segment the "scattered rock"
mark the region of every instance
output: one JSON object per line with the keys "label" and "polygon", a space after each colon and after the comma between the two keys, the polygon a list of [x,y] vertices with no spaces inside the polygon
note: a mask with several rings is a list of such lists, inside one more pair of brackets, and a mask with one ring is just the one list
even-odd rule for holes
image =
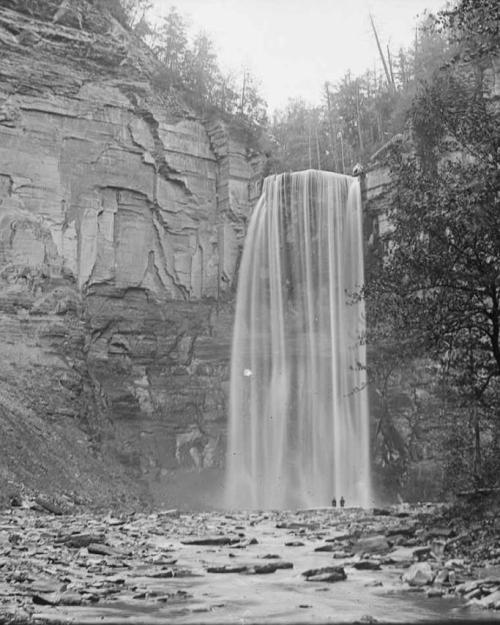
{"label": "scattered rock", "polygon": [[263,559],[280,559],[281,556],[277,554],[266,554],[260,557]]}
{"label": "scattered rock", "polygon": [[64,514],[64,511],[61,506],[47,498],[42,495],[38,495],[40,496],[35,497],[35,502],[45,510],[55,515],[59,516]]}
{"label": "scattered rock", "polygon": [[273,573],[280,567],[274,562],[272,563],[258,564],[251,566],[247,569],[247,574],[268,574]]}
{"label": "scattered rock", "polygon": [[390,546],[385,536],[386,535],[374,535],[359,539],[354,545],[352,550],[356,553],[384,553],[390,551]]}
{"label": "scattered rock", "polygon": [[488,594],[484,597],[476,601],[474,604],[484,609],[500,609],[500,589]]}
{"label": "scattered rock", "polygon": [[290,569],[294,567],[293,563],[284,560],[280,560],[278,561],[274,561],[273,564],[278,569]]}
{"label": "scattered rock", "polygon": [[434,578],[433,572],[430,566],[427,562],[419,562],[414,564],[403,574],[402,579],[411,586],[415,587],[419,587],[431,584]]}
{"label": "scattered rock", "polygon": [[91,543],[87,545],[87,549],[89,553],[94,554],[107,556],[111,556],[122,555],[118,551],[113,548],[103,544],[99,543]]}
{"label": "scattered rock", "polygon": [[170,510],[165,510],[158,512],[159,516],[175,518],[179,518],[181,514],[180,510],[176,509],[168,509]]}
{"label": "scattered rock", "polygon": [[413,550],[413,554],[415,558],[419,561],[423,561],[427,559],[431,553],[432,548],[430,547],[432,546],[422,546],[424,547],[420,547]]}
{"label": "scattered rock", "polygon": [[[0,621],[6,613],[2,605],[7,597],[21,609],[28,606],[32,613],[50,613],[63,606],[86,606],[99,601],[104,609],[116,603],[119,611],[140,609],[140,602],[148,602],[157,609],[167,609],[176,601],[185,600],[168,591],[174,578],[208,575],[206,583],[219,583],[211,574],[274,575],[280,584],[289,577],[279,569],[293,569],[294,563],[281,559],[285,552],[276,545],[276,552],[255,549],[254,559],[248,560],[235,550],[243,545],[256,544],[244,534],[251,523],[268,521],[262,531],[264,545],[271,534],[270,545],[282,540],[282,532],[272,528],[274,519],[285,523],[290,513],[237,514],[231,519],[212,513],[183,515],[157,513],[150,515],[137,513],[119,518],[86,514],[58,516],[11,508],[6,516],[0,516],[0,572],[4,581],[0,582]],[[303,590],[333,590],[331,584],[347,579],[346,568],[376,572],[385,565],[409,566],[402,577],[409,591],[426,593],[428,597],[452,596],[454,592],[470,605],[493,610],[499,604],[500,580],[493,565],[482,554],[477,558],[453,547],[446,563],[431,552],[431,544],[414,547],[399,547],[385,554],[384,550],[397,537],[423,541],[428,537],[425,530],[418,533],[414,524],[403,525],[392,515],[379,524],[367,513],[344,510],[342,516],[318,511],[320,522],[308,524],[321,526],[321,530],[305,528],[299,521],[286,545],[311,546],[296,556],[307,557],[313,565],[301,575],[302,579],[318,585]],[[321,552],[344,558],[344,562],[329,561],[333,566],[319,566],[325,559]],[[382,576],[367,576],[365,587],[382,586]],[[220,558],[225,553],[226,559],[210,562],[212,552]],[[469,579],[472,574],[478,575],[481,566],[483,574],[480,579]],[[350,544],[354,539],[357,557],[353,557]],[[304,535],[304,542],[294,539],[293,533]],[[425,561],[415,561],[418,557],[433,559],[432,565]],[[211,610],[214,606],[205,602],[200,608]],[[184,607],[187,615],[197,606]],[[245,584],[244,578],[238,577],[238,584]],[[195,602],[204,601],[202,592]]]}
{"label": "scattered rock", "polygon": [[29,587],[31,591],[37,594],[51,594],[59,592],[62,590],[62,584],[58,580],[52,579],[35,580]]}
{"label": "scattered rock", "polygon": [[343,567],[323,567],[318,569],[310,569],[303,572],[302,574],[306,579],[306,581],[323,582],[334,582],[346,580],[347,576]]}
{"label": "scattered rock", "polygon": [[392,528],[388,529],[385,534],[388,537],[397,536],[410,537],[414,536],[416,530],[416,526],[411,526],[405,525],[407,526],[399,526]]}
{"label": "scattered rock", "polygon": [[380,563],[377,562],[372,560],[361,560],[352,564],[353,568],[357,569],[358,570],[380,570],[381,568]]}
{"label": "scattered rock", "polygon": [[393,551],[389,552],[388,559],[393,563],[402,565],[411,564],[414,559],[414,549],[406,547],[400,547]]}
{"label": "scattered rock", "polygon": [[320,526],[319,523],[307,522],[281,522],[276,524],[276,529],[301,529],[313,531],[319,529]]}
{"label": "scattered rock", "polygon": [[243,572],[247,570],[247,565],[223,565],[221,566],[210,566],[206,569],[208,573],[239,573]]}
{"label": "scattered rock", "polygon": [[455,588],[455,592],[458,594],[463,594],[463,595],[467,594],[476,589],[480,585],[481,581],[482,580],[475,580],[473,581],[467,582],[460,584]]}
{"label": "scattered rock", "polygon": [[315,552],[333,552],[338,550],[338,547],[334,544],[329,543],[331,544],[327,544],[321,545],[321,546],[314,549]]}
{"label": "scattered rock", "polygon": [[435,556],[439,558],[443,556],[446,546],[446,541],[442,540],[433,540],[431,544],[431,553]]}
{"label": "scattered rock", "polygon": [[344,559],[353,557],[353,552],[349,551],[337,550],[339,551],[333,551],[331,556],[335,559]]}
{"label": "scattered rock", "polygon": [[343,532],[339,532],[325,539],[325,542],[341,542],[350,539],[351,535],[350,533]]}
{"label": "scattered rock", "polygon": [[442,528],[436,527],[428,530],[427,535],[427,539],[436,538],[443,538],[448,539],[456,536],[456,531],[451,528]]}
{"label": "scattered rock", "polygon": [[464,595],[464,599],[467,601],[481,597],[482,593],[482,589],[478,587],[465,594]]}
{"label": "scattered rock", "polygon": [[32,597],[33,603],[40,605],[58,605],[60,602],[61,593],[57,592],[51,593],[35,593]]}
{"label": "scattered rock", "polygon": [[242,549],[248,547],[248,546],[258,544],[258,542],[256,538],[252,538],[250,539],[246,539],[235,543],[231,543],[231,546],[236,549]]}
{"label": "scattered rock", "polygon": [[439,571],[434,580],[434,585],[442,585],[448,582],[449,577],[449,573],[450,573],[448,569],[444,568]]}
{"label": "scattered rock", "polygon": [[182,544],[187,545],[203,546],[212,545],[216,546],[231,545],[241,542],[239,537],[219,536],[208,536],[202,537],[180,540]]}
{"label": "scattered rock", "polygon": [[104,542],[105,538],[104,534],[87,534],[77,534],[71,535],[63,539],[64,544],[65,544],[69,547],[77,548],[86,547],[91,544],[101,544]]}
{"label": "scattered rock", "polygon": [[48,605],[55,606],[59,605],[68,606],[77,606],[82,604],[83,598],[79,593],[73,592],[55,592],[51,593],[37,593],[32,596],[33,603],[40,605]]}

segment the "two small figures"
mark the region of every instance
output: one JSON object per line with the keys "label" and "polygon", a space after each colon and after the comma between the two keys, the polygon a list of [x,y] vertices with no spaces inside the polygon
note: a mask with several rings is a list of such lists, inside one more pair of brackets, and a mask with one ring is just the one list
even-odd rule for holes
{"label": "two small figures", "polygon": [[[345,505],[345,500],[343,496],[341,496],[340,501],[340,506],[342,509]],[[332,507],[337,507],[337,502],[336,498],[333,498],[332,501]]]}

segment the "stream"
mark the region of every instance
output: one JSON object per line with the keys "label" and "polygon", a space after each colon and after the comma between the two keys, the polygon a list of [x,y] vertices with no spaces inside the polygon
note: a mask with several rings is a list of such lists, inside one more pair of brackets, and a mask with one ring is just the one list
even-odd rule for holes
{"label": "stream", "polygon": [[[456,588],[475,578],[467,563],[434,554],[426,545],[428,530],[432,511],[415,509],[378,516],[368,511],[330,508],[293,512],[183,512],[171,510],[149,514],[101,515],[88,512],[56,516],[27,508],[0,512],[0,618],[12,623],[150,624],[169,623],[334,623],[353,622],[500,621],[500,610],[483,609],[478,605],[468,605]],[[412,565],[433,571],[431,580],[401,581]],[[444,579],[442,571],[453,571],[453,583]],[[485,596],[497,591],[490,578]]]}

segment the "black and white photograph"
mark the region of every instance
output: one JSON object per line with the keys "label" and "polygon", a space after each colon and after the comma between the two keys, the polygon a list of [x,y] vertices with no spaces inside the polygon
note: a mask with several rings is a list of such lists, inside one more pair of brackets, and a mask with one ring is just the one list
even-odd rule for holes
{"label": "black and white photograph", "polygon": [[0,0],[0,623],[11,625],[280,625],[500,623],[500,3],[496,0]]}

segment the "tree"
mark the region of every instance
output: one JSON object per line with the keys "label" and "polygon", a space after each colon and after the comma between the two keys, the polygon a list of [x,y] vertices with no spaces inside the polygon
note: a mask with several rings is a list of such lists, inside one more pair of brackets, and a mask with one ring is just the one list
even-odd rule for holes
{"label": "tree", "polygon": [[240,90],[237,86],[238,82],[233,73],[226,73],[221,70],[213,42],[206,33],[200,32],[192,39],[190,35],[187,21],[175,7],[171,7],[161,24],[153,33],[151,46],[161,64],[155,73],[155,84],[160,90],[182,92],[187,102],[203,115],[214,109],[230,115],[236,115],[251,124],[265,125],[267,121],[267,106],[260,93],[257,81],[248,70],[244,70]]}
{"label": "tree", "polygon": [[182,76],[187,48],[188,41],[187,34],[187,25],[186,21],[174,6],[172,6],[155,33],[155,40],[153,48],[158,58],[162,63],[166,74],[170,81],[179,80]]}
{"label": "tree", "polygon": [[254,121],[260,125],[265,125],[267,122],[267,107],[266,103],[260,94],[258,82],[246,67],[243,70],[241,80],[241,94],[238,109],[240,116]]}
{"label": "tree", "polygon": [[[456,475],[464,474],[476,485],[497,479],[500,431],[500,415],[497,407],[500,396],[500,155],[499,111],[484,93],[483,71],[493,51],[497,54],[500,44],[489,39],[489,33],[498,27],[500,8],[496,9],[496,26],[484,26],[482,21],[491,5],[487,0],[472,3],[464,0],[456,9],[441,16],[440,24],[453,36],[456,46],[454,58],[421,88],[411,107],[412,143],[394,148],[389,159],[394,185],[394,193],[388,216],[391,228],[385,236],[385,254],[367,286],[369,309],[383,311],[386,324],[388,319],[395,338],[405,335],[411,354],[422,350],[437,364],[448,412],[455,416],[454,430],[468,432],[468,436],[457,436],[451,457]],[[483,26],[487,33],[488,45],[483,46]]]}
{"label": "tree", "polygon": [[219,82],[219,77],[220,71],[217,62],[217,56],[215,52],[213,43],[209,37],[204,33],[200,32],[195,38],[193,44],[185,52],[182,72],[185,85],[195,93],[203,103],[214,103],[216,97],[215,93]]}
{"label": "tree", "polygon": [[284,111],[278,111],[274,116],[271,128],[272,135],[276,143],[274,168],[276,172],[292,170],[296,171],[315,168],[328,170],[332,168],[332,160],[328,159],[327,134],[326,120],[323,109],[319,107],[309,107],[304,100],[298,98],[289,100],[288,104]]}

